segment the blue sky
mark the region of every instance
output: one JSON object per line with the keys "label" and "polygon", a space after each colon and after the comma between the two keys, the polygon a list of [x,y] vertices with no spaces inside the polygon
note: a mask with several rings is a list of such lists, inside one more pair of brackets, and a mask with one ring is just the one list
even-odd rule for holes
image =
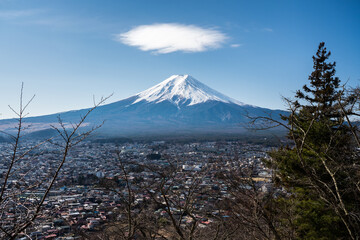
{"label": "blue sky", "polygon": [[[99,97],[114,93],[109,102],[121,100],[154,85],[174,74],[189,74],[211,87],[242,102],[269,108],[286,109],[280,96],[293,96],[295,91],[305,84],[312,69],[312,57],[320,41],[325,41],[327,47],[332,53],[332,60],[337,61],[337,75],[351,86],[359,85],[360,73],[360,1],[302,1],[288,0],[284,1],[200,0],[130,0],[126,1],[96,0],[0,0],[0,108],[1,118],[13,117],[7,105],[17,106],[21,82],[25,83],[25,98],[36,93],[36,97],[29,109],[30,115],[40,115],[82,108],[91,106],[93,95]],[[159,40],[144,33],[144,29],[160,33],[162,46],[158,46]],[[204,37],[199,43],[197,36]]]}

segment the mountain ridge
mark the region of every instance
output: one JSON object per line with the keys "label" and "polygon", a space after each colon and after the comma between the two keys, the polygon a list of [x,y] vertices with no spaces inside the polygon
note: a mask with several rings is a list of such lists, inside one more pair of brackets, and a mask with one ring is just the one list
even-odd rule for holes
{"label": "mountain ridge", "polygon": [[[248,116],[254,117],[266,115],[270,115],[277,116],[285,111],[267,109],[243,103],[227,96],[207,86],[189,75],[173,75],[156,85],[141,92],[119,101],[100,106],[91,113],[84,126],[85,129],[92,125],[98,124],[105,120],[105,123],[99,131],[104,134],[127,136],[134,134],[174,134],[203,132],[244,132],[244,125],[249,121]],[[25,122],[34,126],[32,131],[37,131],[49,128],[51,124],[56,124],[58,115],[68,127],[69,126],[80,119],[80,116],[86,113],[88,109],[80,109],[56,114],[26,118]],[[11,126],[16,120],[0,120],[0,130],[5,131],[9,131]]]}
{"label": "mountain ridge", "polygon": [[133,95],[139,98],[132,103],[134,104],[143,100],[150,102],[154,102],[158,103],[162,101],[168,100],[178,105],[181,103],[186,104],[187,106],[205,102],[211,100],[219,101],[229,103],[234,103],[240,105],[245,105],[245,104],[229,97],[211,88],[197,80],[191,76],[186,74],[187,75],[173,75],[162,82],[150,88],[135,95]]}

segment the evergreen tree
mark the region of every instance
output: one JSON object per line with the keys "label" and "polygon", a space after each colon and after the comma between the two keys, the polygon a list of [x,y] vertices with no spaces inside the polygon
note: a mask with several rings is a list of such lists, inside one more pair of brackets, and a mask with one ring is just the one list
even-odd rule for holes
{"label": "evergreen tree", "polygon": [[335,70],[336,62],[328,63],[327,61],[331,54],[332,53],[325,48],[325,43],[321,42],[315,56],[313,56],[313,66],[314,70],[309,77],[310,82],[310,86],[306,85],[303,86],[303,91],[298,90],[295,97],[301,100],[305,100],[312,104],[310,105],[304,106],[313,113],[319,111],[319,117],[325,118],[338,117],[337,113],[338,113],[337,109],[334,109],[334,103],[336,103],[338,99],[339,90],[338,90],[340,82],[339,78],[335,76]]}
{"label": "evergreen tree", "polygon": [[296,92],[295,101],[287,100],[290,107],[290,115],[282,117],[288,123],[287,127],[289,131],[288,136],[293,142],[293,146],[283,147],[271,153],[272,160],[266,162],[268,166],[274,169],[278,185],[286,188],[288,195],[278,200],[285,204],[287,208],[291,207],[295,215],[286,223],[296,231],[298,239],[356,239],[359,235],[359,192],[356,188],[359,181],[359,155],[354,143],[354,131],[350,128],[351,124],[345,122],[351,111],[344,110],[351,108],[353,102],[356,97],[351,96],[352,102],[340,88],[340,80],[335,75],[335,62],[331,63],[327,62],[331,53],[327,51],[323,42],[319,46],[317,53],[313,56],[314,70],[309,77],[310,85],[305,85],[302,90]]}

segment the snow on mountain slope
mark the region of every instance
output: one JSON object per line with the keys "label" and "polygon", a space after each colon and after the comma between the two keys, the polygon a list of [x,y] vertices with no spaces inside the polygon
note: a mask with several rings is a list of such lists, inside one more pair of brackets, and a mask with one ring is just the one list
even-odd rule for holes
{"label": "snow on mountain slope", "polygon": [[194,78],[188,75],[174,75],[160,83],[136,95],[137,99],[131,104],[135,104],[142,101],[157,103],[167,100],[178,106],[183,105],[189,106],[210,101],[217,101],[227,103],[233,103],[241,106],[246,105],[243,103],[228,97],[222,94],[200,82]]}
{"label": "snow on mountain slope", "polygon": [[[110,135],[115,136],[124,134],[141,136],[163,134],[179,135],[189,133],[194,134],[195,132],[202,133],[214,132],[221,133],[241,132],[244,128],[239,124],[247,124],[249,120],[248,116],[273,116],[275,119],[280,120],[279,114],[287,114],[284,111],[272,110],[246,104],[239,102],[216,91],[207,86],[188,75],[174,75],[151,88],[125,99],[98,107],[90,115],[83,127],[86,128],[100,124],[105,121],[99,132]],[[52,128],[49,126],[57,124],[59,114],[63,123],[70,127],[72,123],[77,122],[89,109],[81,109],[55,114],[28,118],[24,119],[25,123],[32,127],[28,129],[28,132],[42,131]],[[0,130],[8,132],[13,132],[17,123],[16,119],[0,120]]]}

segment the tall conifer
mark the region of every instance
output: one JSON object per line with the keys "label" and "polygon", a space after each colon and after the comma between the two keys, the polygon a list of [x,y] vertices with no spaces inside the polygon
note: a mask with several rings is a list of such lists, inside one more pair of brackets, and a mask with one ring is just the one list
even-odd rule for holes
{"label": "tall conifer", "polygon": [[293,208],[295,214],[288,226],[293,227],[299,239],[334,239],[345,238],[355,239],[356,233],[359,228],[359,221],[352,217],[350,213],[359,214],[359,208],[357,202],[359,198],[359,191],[355,189],[358,175],[359,155],[354,144],[352,132],[345,120],[347,104],[345,93],[340,88],[340,80],[335,75],[335,62],[327,62],[331,54],[325,47],[325,43],[321,42],[313,59],[313,71],[309,77],[310,85],[304,85],[302,89],[296,92],[294,101],[288,100],[291,114],[282,118],[288,122],[289,137],[293,142],[293,146],[284,147],[270,153],[272,160],[267,162],[274,170],[277,177],[277,184],[285,188],[288,194],[280,200],[288,203],[287,207]]}

